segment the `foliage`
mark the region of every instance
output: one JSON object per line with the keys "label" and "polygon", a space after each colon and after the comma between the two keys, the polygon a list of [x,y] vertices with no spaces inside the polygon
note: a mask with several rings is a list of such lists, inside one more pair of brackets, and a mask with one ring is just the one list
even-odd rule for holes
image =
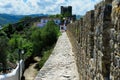
{"label": "foliage", "polygon": [[20,19],[25,16],[23,15],[18,15],[6,14],[0,14],[0,24],[3,25],[10,23],[15,23]]}
{"label": "foliage", "polygon": [[4,31],[10,39],[11,35],[12,34],[15,32],[15,28],[11,26],[13,25],[12,24],[8,24],[3,27],[3,31]]}
{"label": "foliage", "polygon": [[31,57],[32,51],[32,43],[24,38],[23,39],[20,35],[16,34],[18,35],[14,34],[13,36],[9,41],[9,49],[10,47],[9,54],[9,59],[8,57],[9,61],[14,62],[16,62],[18,59],[18,50],[24,50],[24,57],[25,59],[29,57],[30,55]]}
{"label": "foliage", "polygon": [[58,37],[59,31],[59,27],[53,22],[55,21],[49,21],[44,28],[41,33],[42,40],[44,44],[44,48],[46,46],[50,46],[56,42]]}
{"label": "foliage", "polygon": [[33,53],[34,55],[38,55],[42,56],[41,52],[47,48],[48,47],[52,46],[57,40],[59,32],[59,27],[53,22],[55,21],[49,21],[46,25],[46,26],[41,29],[39,28],[32,28],[33,30],[31,37],[31,39],[33,43]]}
{"label": "foliage", "polygon": [[2,63],[3,67],[3,72],[6,72],[7,62],[7,56],[8,52],[7,54],[8,44],[8,38],[5,36],[0,36],[0,63]]}
{"label": "foliage", "polygon": [[[43,55],[44,59],[43,57],[42,65],[45,61],[46,60],[50,52],[51,51],[48,51],[44,53],[41,53],[47,50],[48,50],[49,47],[54,46],[52,45],[56,42],[59,35],[59,27],[53,22],[55,21],[49,21],[46,25],[46,26],[42,28],[34,27],[36,26],[26,28],[22,23],[18,25],[18,26],[14,28],[12,25],[13,24],[9,24],[5,26],[4,27],[1,31],[0,29],[0,56],[1,54],[0,59],[0,63],[3,63],[4,64],[4,68],[6,67],[7,61],[9,61],[13,63],[17,63],[15,62],[18,61],[19,55],[19,51],[24,50],[24,54],[20,54],[20,57],[22,57],[27,60],[27,59],[35,56],[38,55],[41,57],[42,57]],[[46,57],[44,57],[44,55],[45,56],[47,56],[47,57]],[[41,66],[41,63],[40,64]]]}
{"label": "foliage", "polygon": [[49,57],[52,52],[53,49],[52,48],[48,50],[43,52],[43,56],[40,61],[39,64],[39,68],[43,68],[42,67]]}
{"label": "foliage", "polygon": [[14,62],[15,64],[16,60],[18,60],[18,54],[17,54],[18,52],[17,48],[18,50],[18,41],[16,36],[10,39],[8,45],[9,43],[9,52],[8,59],[10,62]]}
{"label": "foliage", "polygon": [[63,17],[63,15],[59,14],[55,14],[57,15],[51,15],[48,17],[53,18],[57,18],[62,19]]}
{"label": "foliage", "polygon": [[0,36],[7,36],[5,32],[2,30],[0,30]]}
{"label": "foliage", "polygon": [[30,16],[26,16],[24,17],[19,20],[20,22],[25,21],[32,19],[32,17]]}
{"label": "foliage", "polygon": [[22,23],[20,24],[17,26],[16,27],[17,32],[18,31],[22,31],[24,28],[23,24]]}
{"label": "foliage", "polygon": [[33,54],[35,55],[39,55],[41,50],[42,50],[42,45],[43,43],[41,39],[41,30],[38,28],[36,29],[32,32],[31,38],[33,43]]}
{"label": "foliage", "polygon": [[41,36],[43,44],[43,48],[47,50],[44,50],[43,52],[43,56],[39,63],[39,68],[41,68],[49,57],[52,51],[52,49],[47,49],[52,46],[54,46],[52,45],[56,43],[54,42],[56,42],[59,35],[59,27],[53,22],[55,21],[49,21],[46,25],[41,32]]}
{"label": "foliage", "polygon": [[64,17],[60,14],[56,14],[56,16],[55,14],[56,18],[58,18],[62,19]]}
{"label": "foliage", "polygon": [[33,50],[33,43],[29,41],[24,41],[23,50],[24,48],[24,57],[23,55],[24,59],[25,59],[29,58],[32,54]]}

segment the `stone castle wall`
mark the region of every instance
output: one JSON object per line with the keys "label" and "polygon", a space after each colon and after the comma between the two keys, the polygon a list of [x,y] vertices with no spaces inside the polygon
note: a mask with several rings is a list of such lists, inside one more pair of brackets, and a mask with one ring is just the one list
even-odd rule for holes
{"label": "stone castle wall", "polygon": [[105,0],[103,1],[102,1],[96,5],[95,6],[95,10],[88,11],[85,16],[84,16],[78,21],[71,23],[67,26],[68,31],[67,32],[69,36],[73,46],[73,51],[75,52],[76,56],[77,63],[79,74],[81,80],[120,80],[120,0]]}

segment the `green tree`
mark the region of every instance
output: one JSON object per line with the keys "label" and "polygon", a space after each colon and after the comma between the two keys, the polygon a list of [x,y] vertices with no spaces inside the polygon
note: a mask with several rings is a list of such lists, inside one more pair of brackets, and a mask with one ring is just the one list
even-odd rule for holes
{"label": "green tree", "polygon": [[11,62],[16,63],[16,62],[18,59],[18,51],[19,45],[19,41],[18,41],[20,37],[20,35],[14,34],[11,39],[10,38],[8,45],[9,43],[9,53],[8,60]]}
{"label": "green tree", "polygon": [[23,55],[25,59],[26,59],[31,56],[32,52],[33,47],[32,49],[33,46],[32,43],[28,40],[22,37],[20,37],[22,36],[18,34],[14,34],[13,36],[9,41],[9,49],[10,47],[9,54],[9,61],[14,62],[15,63],[18,59],[18,50],[24,50],[24,55]]}
{"label": "green tree", "polygon": [[49,21],[43,29],[41,34],[42,40],[44,44],[44,47],[50,46],[54,44],[57,40],[59,31],[59,27],[53,22],[55,21]]}
{"label": "green tree", "polygon": [[8,53],[7,55],[8,51],[7,53],[8,47],[8,38],[5,36],[0,36],[0,63],[2,63],[3,67],[3,71],[5,74],[6,71],[7,63],[7,59]]}
{"label": "green tree", "polygon": [[26,16],[24,17],[18,21],[22,22],[20,21],[26,21],[32,19],[32,17],[30,16]]}
{"label": "green tree", "polygon": [[11,33],[12,35],[15,31],[15,28],[11,25],[13,24],[8,24],[3,27],[3,31],[8,35],[6,36],[10,38],[11,37]]}
{"label": "green tree", "polygon": [[22,31],[24,29],[24,25],[21,23],[17,26],[16,27],[17,32],[18,31]]}
{"label": "green tree", "polygon": [[22,49],[23,47],[24,53],[24,59],[26,59],[32,56],[33,48],[33,43],[29,41],[24,39]]}
{"label": "green tree", "polygon": [[63,15],[59,14],[55,14],[57,15],[51,15],[48,17],[53,18],[57,18],[62,19],[63,17]]}
{"label": "green tree", "polygon": [[56,18],[58,18],[62,19],[64,17],[60,14],[56,14]]}
{"label": "green tree", "polygon": [[41,39],[41,32],[40,28],[36,28],[32,33],[31,37],[33,44],[33,53],[34,57],[36,55],[41,55],[40,52],[41,52],[43,43]]}

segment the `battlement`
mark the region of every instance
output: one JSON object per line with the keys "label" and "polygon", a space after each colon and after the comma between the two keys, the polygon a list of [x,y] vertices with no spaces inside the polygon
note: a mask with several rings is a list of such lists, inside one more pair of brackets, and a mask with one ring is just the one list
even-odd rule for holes
{"label": "battlement", "polygon": [[88,11],[79,21],[75,21],[75,22],[68,25],[67,28],[68,34],[73,46],[73,49],[76,54],[77,62],[78,69],[80,77],[80,80],[120,80],[120,40],[120,1],[118,0],[104,0],[99,3],[95,5],[95,10]]}

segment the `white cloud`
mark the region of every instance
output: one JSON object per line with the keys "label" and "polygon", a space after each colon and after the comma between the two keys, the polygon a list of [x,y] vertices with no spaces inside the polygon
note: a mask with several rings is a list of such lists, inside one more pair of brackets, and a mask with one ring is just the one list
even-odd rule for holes
{"label": "white cloud", "polygon": [[[69,5],[73,7],[73,14],[85,14],[86,11],[93,9],[95,4],[101,1],[99,0],[0,0],[0,11],[1,13],[16,14],[37,14],[41,13],[50,14],[56,14],[60,13],[60,6],[67,6]],[[11,6],[10,7],[10,8],[7,7]]]}

